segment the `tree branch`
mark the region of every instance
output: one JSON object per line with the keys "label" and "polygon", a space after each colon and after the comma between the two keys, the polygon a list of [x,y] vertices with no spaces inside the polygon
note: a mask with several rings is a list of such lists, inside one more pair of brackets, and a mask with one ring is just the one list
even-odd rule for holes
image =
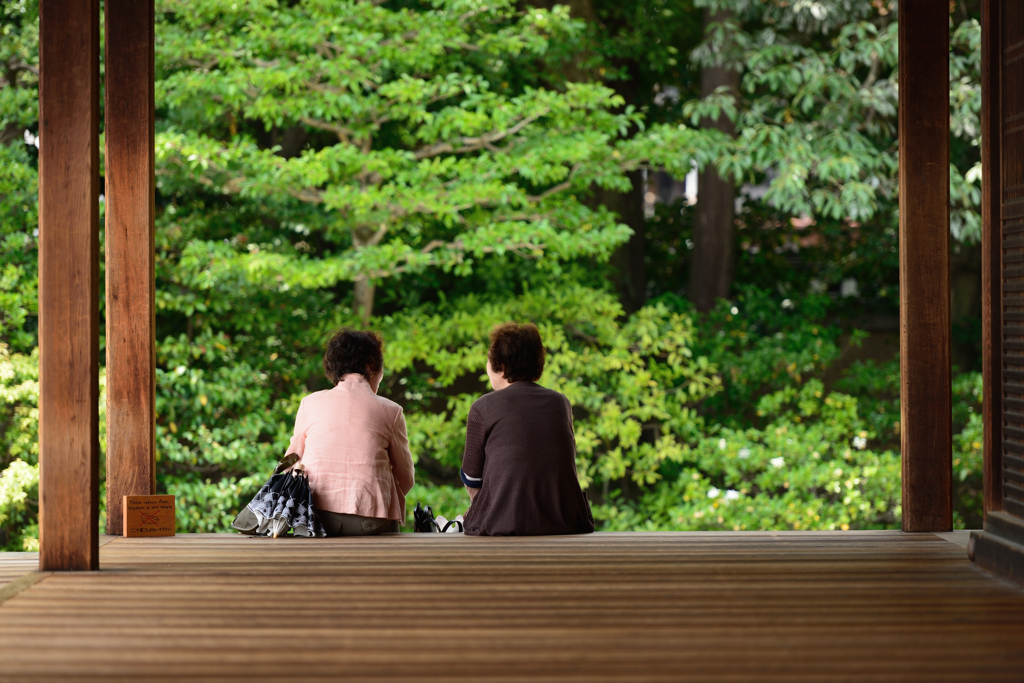
{"label": "tree branch", "polygon": [[299,190],[289,189],[287,193],[303,202],[315,204],[319,204],[323,203],[322,195],[318,190],[305,189]]}
{"label": "tree branch", "polygon": [[464,137],[458,141],[459,147],[455,147],[449,142],[436,143],[422,148],[415,153],[416,161],[446,153],[462,154],[480,150],[484,148],[497,149],[493,147],[493,143],[500,141],[505,138],[515,135],[527,126],[549,112],[549,107],[541,111],[523,119],[513,126],[504,130],[496,130],[478,137]]}
{"label": "tree branch", "polygon": [[343,144],[351,144],[350,139],[352,131],[346,127],[337,125],[303,116],[299,118],[301,122],[311,127],[330,132],[335,133]]}
{"label": "tree branch", "polygon": [[580,167],[579,162],[572,167],[566,180],[554,186],[537,196],[528,196],[527,200],[534,203],[540,202],[553,195],[566,190],[570,188],[574,176]]}
{"label": "tree branch", "polygon": [[[479,248],[479,252],[487,254],[503,249],[510,251],[524,258],[534,258],[536,254],[546,248],[546,244],[536,244],[523,242],[514,244],[489,246]],[[404,265],[386,269],[372,270],[360,276],[371,279],[379,279],[401,274],[409,271],[409,266]],[[421,253],[428,253],[440,247],[444,247],[452,251],[466,251],[465,245],[459,240],[445,244],[439,240],[434,240],[421,250]],[[436,265],[440,262],[435,259],[431,265]],[[524,255],[523,249],[533,253]]]}
{"label": "tree branch", "polygon": [[871,56],[872,63],[867,77],[861,87],[866,89],[871,87],[880,75],[881,61],[877,52],[873,52]]}

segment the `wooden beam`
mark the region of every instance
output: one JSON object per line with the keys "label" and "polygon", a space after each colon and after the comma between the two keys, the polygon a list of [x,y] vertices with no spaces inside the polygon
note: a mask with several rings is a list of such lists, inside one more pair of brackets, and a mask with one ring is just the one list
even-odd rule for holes
{"label": "wooden beam", "polygon": [[901,0],[899,7],[899,178],[901,417],[902,487],[903,530],[910,532],[945,531],[952,530],[951,322],[949,251],[949,25],[948,4],[931,0]]}
{"label": "wooden beam", "polygon": [[982,179],[982,303],[983,449],[984,513],[1002,510],[1002,425],[1002,338],[1001,255],[1000,98],[1000,45],[999,0],[983,0],[981,11],[981,110],[980,114]]}
{"label": "wooden beam", "polygon": [[154,274],[155,242],[154,213],[155,192],[154,111],[154,0],[105,0],[105,41],[106,243],[107,461],[107,534],[122,533],[123,499],[125,495],[150,495],[155,493],[155,300]]}
{"label": "wooden beam", "polygon": [[40,114],[39,194],[40,500],[40,570],[97,570],[98,566],[98,258],[99,0],[41,0],[40,5],[40,64],[39,97]]}

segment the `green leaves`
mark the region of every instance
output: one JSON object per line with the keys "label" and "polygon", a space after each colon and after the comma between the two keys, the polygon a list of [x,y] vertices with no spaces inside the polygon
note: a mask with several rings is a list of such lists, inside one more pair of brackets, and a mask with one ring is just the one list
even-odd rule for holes
{"label": "green leaves", "polygon": [[[548,353],[542,384],[565,394],[574,406],[579,474],[584,485],[626,477],[651,485],[662,477],[658,470],[666,460],[678,461],[688,449],[685,443],[702,425],[691,407],[721,387],[713,366],[704,358],[694,358],[690,349],[696,332],[689,317],[673,313],[662,305],[647,307],[620,323],[621,307],[611,295],[564,283],[558,288],[539,290],[507,301],[485,301],[470,296],[432,310],[388,317],[380,327],[387,341],[386,363],[389,373],[426,375],[427,385],[442,391],[463,379],[482,376],[486,361],[487,333],[494,324],[508,320],[530,320],[538,322]],[[466,413],[478,393],[451,395],[442,416],[409,411],[410,436],[434,462],[456,469],[461,462]],[[421,401],[407,390],[395,399]],[[402,383],[391,387],[401,391]]]}
{"label": "green leaves", "polygon": [[[444,480],[460,460],[465,413],[476,394],[453,389],[468,384],[479,391],[487,329],[510,316],[540,323],[551,350],[548,376],[594,415],[580,423],[581,473],[588,480],[613,456],[639,480],[654,481],[663,455],[682,448],[665,435],[662,451],[638,442],[644,422],[671,417],[687,430],[695,417],[684,406],[715,390],[713,367],[689,354],[690,322],[662,308],[651,311],[620,328],[621,309],[612,297],[563,277],[564,264],[605,261],[631,234],[613,212],[586,200],[593,187],[622,190],[631,186],[627,173],[649,162],[689,168],[690,158],[709,159],[695,131],[662,128],[646,138],[627,137],[644,126],[641,115],[601,84],[559,82],[540,87],[521,82],[545,57],[552,40],[569,39],[581,29],[564,8],[518,11],[512,3],[437,2],[428,10],[392,9],[365,3],[323,1],[284,6],[164,3],[160,28],[158,105],[164,114],[157,144],[159,191],[171,201],[160,217],[159,289],[162,317],[178,321],[160,351],[162,481],[181,496],[239,503],[246,469],[263,471],[289,428],[294,399],[318,383],[315,358],[330,327],[353,321],[346,302],[351,283],[371,278],[382,293],[417,281],[482,282],[511,268],[523,268],[522,296],[427,293],[432,304],[396,307],[376,321],[387,342],[388,393],[405,403],[413,446],[422,466]],[[212,517],[178,520],[189,528],[208,528]],[[525,291],[533,279],[551,284],[542,290]]]}
{"label": "green leaves", "polygon": [[[736,141],[718,141],[711,156],[720,173],[739,184],[766,177],[770,186],[762,201],[784,214],[839,221],[887,223],[896,210],[897,196],[896,85],[897,25],[887,11],[876,16],[869,6],[857,8],[850,4],[833,2],[789,7],[732,2],[733,19],[711,26],[704,42],[692,55],[699,64],[720,53],[742,70],[741,92],[733,96],[724,89],[683,105],[683,112],[692,124],[724,114],[737,125]],[[951,181],[953,237],[965,242],[975,242],[979,235],[978,173],[969,171],[977,162],[979,91],[978,87],[980,30],[976,21],[970,19],[956,28],[951,37],[950,74],[951,127],[954,138],[973,148],[954,163]],[[717,7],[721,3],[703,2],[697,4]],[[826,34],[811,38],[819,30]]]}
{"label": "green leaves", "polygon": [[[895,22],[868,3],[840,0],[805,3],[729,2],[733,18],[716,26],[690,57],[744,65],[741,91],[685,102],[695,73],[686,67],[686,41],[665,38],[699,30],[701,9],[715,1],[602,8],[604,27],[632,21],[621,33],[582,24],[562,5],[546,11],[505,1],[443,0],[413,7],[341,0],[160,0],[157,38],[157,428],[159,489],[179,496],[179,530],[220,531],[265,478],[286,447],[299,397],[327,386],[319,366],[324,340],[339,325],[363,326],[354,309],[355,283],[378,298],[370,324],[387,340],[383,393],[404,406],[419,479],[411,498],[453,509],[466,503],[457,481],[468,407],[483,391],[487,331],[508,319],[537,321],[549,350],[544,381],[574,402],[579,473],[605,529],[891,527],[899,517],[894,428],[891,368],[844,396],[813,382],[842,351],[841,329],[823,322],[821,297],[746,288],[730,303],[701,318],[670,295],[628,316],[607,289],[607,262],[631,231],[596,199],[604,191],[629,192],[631,172],[666,170],[677,177],[712,166],[738,184],[769,182],[760,204],[741,213],[743,240],[789,273],[786,247],[818,239],[833,252],[822,270],[778,279],[816,290],[860,267],[889,267],[896,251]],[[16,1],[3,6],[0,87],[0,341],[0,531],[5,547],[19,547],[34,534],[37,401],[35,334],[37,25],[28,5]],[[952,169],[953,233],[965,241],[977,234],[977,25],[968,21],[954,32],[950,92],[956,146]],[[622,79],[624,53],[649,57],[664,104],[643,112],[595,78]],[[976,483],[976,419],[965,414],[957,448],[964,487]],[[735,122],[735,137],[699,124],[723,116]],[[683,100],[673,105],[667,84],[677,83]]]}
{"label": "green leaves", "polygon": [[595,512],[611,529],[638,528],[697,530],[888,528],[899,515],[899,457],[893,452],[876,453],[865,447],[870,437],[858,415],[856,398],[836,393],[824,395],[821,381],[813,380],[799,388],[791,387],[762,398],[758,405],[758,413],[771,419],[765,429],[723,429],[717,434],[704,436],[687,456],[678,478],[665,490],[656,489],[644,495],[639,504],[615,499]]}

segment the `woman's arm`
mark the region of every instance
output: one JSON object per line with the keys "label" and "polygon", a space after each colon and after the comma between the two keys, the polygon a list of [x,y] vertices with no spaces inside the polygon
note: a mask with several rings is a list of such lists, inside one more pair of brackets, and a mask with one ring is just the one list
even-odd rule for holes
{"label": "woman's arm", "polygon": [[[300,462],[304,453],[306,435],[305,404],[303,399],[300,404],[296,417],[293,435],[290,441],[286,454],[289,456],[293,455],[297,456],[297,462]],[[295,465],[293,464],[284,471],[293,469]]]}
{"label": "woman's arm", "polygon": [[576,465],[576,446],[573,417],[571,403],[567,397],[563,396],[566,408],[568,424],[572,439],[573,445],[573,453],[572,462],[574,474],[578,477],[578,473]]}
{"label": "woman's arm", "polygon": [[392,467],[392,472],[398,487],[403,496],[409,493],[414,484],[414,466],[408,442],[407,430],[404,413],[400,407],[392,428],[392,434],[388,449],[389,457]]}
{"label": "woman's arm", "polygon": [[471,408],[467,419],[466,438],[462,467],[460,471],[460,476],[469,494],[471,503],[482,485],[483,469],[485,457],[485,446],[486,431],[484,422],[475,408]]}

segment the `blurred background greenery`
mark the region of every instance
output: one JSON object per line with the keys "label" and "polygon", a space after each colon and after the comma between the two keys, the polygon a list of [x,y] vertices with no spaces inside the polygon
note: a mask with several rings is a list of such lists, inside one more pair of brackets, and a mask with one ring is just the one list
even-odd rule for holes
{"label": "blurred background greenery", "polygon": [[[327,334],[341,325],[373,327],[386,338],[386,377],[380,392],[405,407],[418,479],[410,497],[452,517],[469,503],[457,480],[467,408],[484,390],[487,331],[497,321],[536,321],[550,353],[542,383],[565,393],[574,404],[579,472],[602,530],[898,528],[900,521],[897,188],[896,2],[889,0],[734,0],[542,1],[157,0],[157,447],[159,492],[177,495],[179,531],[223,531],[284,453],[300,397],[328,386],[319,365]],[[0,12],[0,549],[37,547],[37,343],[36,339],[38,16],[35,0],[11,0]],[[956,525],[980,527],[979,2],[951,1],[952,196]]]}

